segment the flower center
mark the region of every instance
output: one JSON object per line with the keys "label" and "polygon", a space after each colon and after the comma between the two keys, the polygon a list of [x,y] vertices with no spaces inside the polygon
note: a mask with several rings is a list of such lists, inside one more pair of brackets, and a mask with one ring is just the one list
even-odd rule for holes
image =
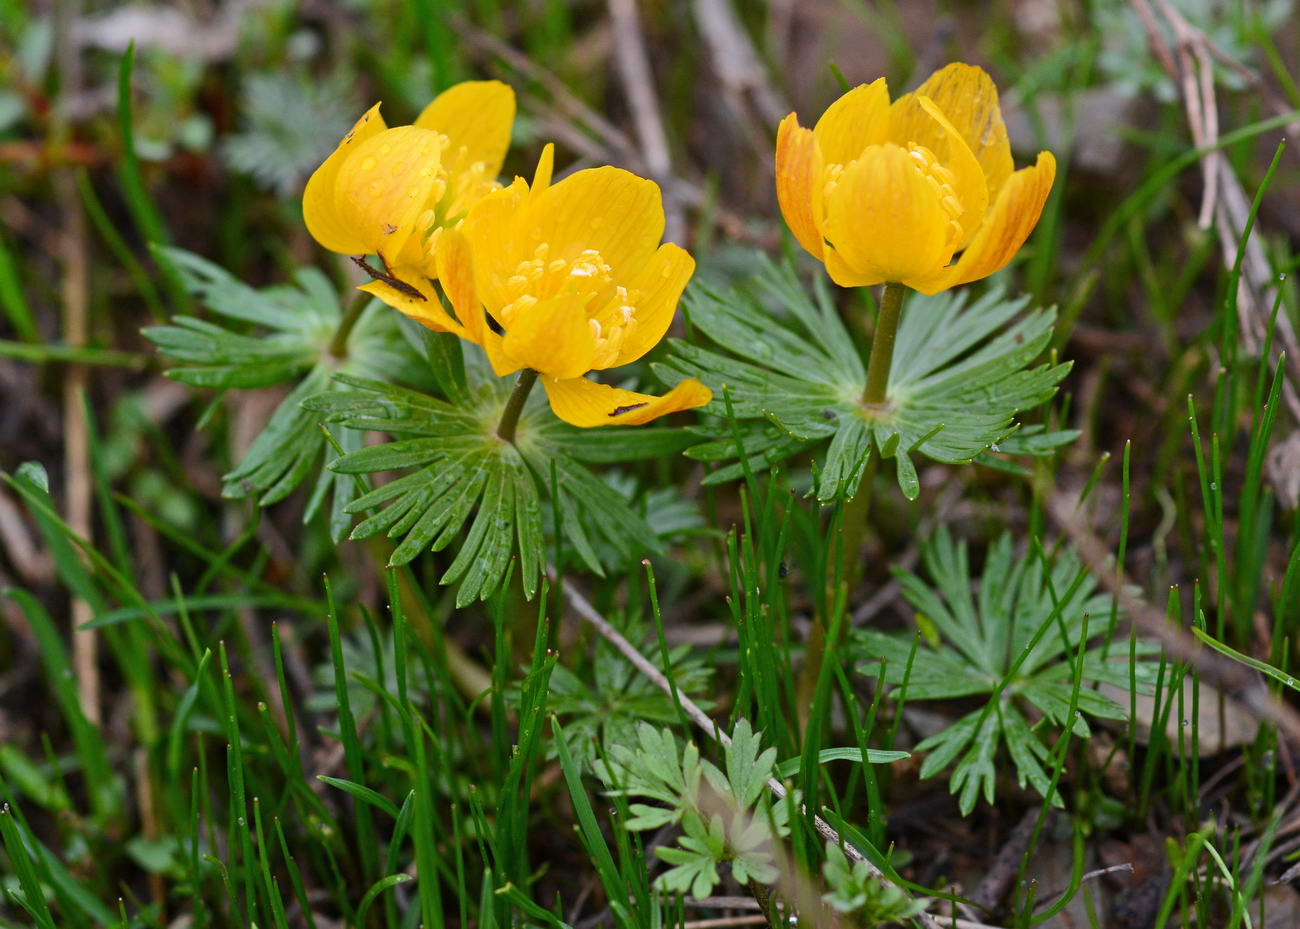
{"label": "flower center", "polygon": [[624,340],[635,327],[636,302],[639,294],[614,281],[613,270],[596,249],[586,249],[571,258],[551,257],[550,244],[544,242],[536,246],[532,257],[520,262],[505,282],[507,302],[494,314],[507,329],[520,313],[525,313],[539,302],[559,296],[573,297],[584,313],[596,344],[596,353],[592,368],[603,368],[613,365]]}
{"label": "flower center", "polygon": [[916,143],[910,143],[907,150],[909,155],[922,175],[939,195],[941,203],[948,217],[949,223],[947,240],[949,245],[953,245],[963,239],[964,231],[960,221],[964,208],[955,191],[955,177],[951,170],[941,163],[930,149]]}

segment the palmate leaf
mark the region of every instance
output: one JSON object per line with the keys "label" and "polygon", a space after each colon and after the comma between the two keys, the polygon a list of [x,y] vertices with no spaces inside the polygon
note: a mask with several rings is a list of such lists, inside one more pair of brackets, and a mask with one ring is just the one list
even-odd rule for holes
{"label": "palmate leaf", "polygon": [[[1049,561],[1037,552],[1015,557],[1009,534],[1002,535],[989,549],[978,584],[973,579],[967,547],[941,528],[923,549],[923,563],[930,580],[902,571],[895,572],[906,600],[943,641],[931,648],[911,639],[872,630],[856,631],[853,642],[863,660],[858,670],[874,679],[883,673],[886,683],[906,688],[906,700],[950,699],[986,695],[991,701],[921,742],[916,748],[929,753],[920,771],[923,778],[937,775],[956,762],[949,784],[964,814],[969,813],[980,795],[992,803],[997,770],[994,762],[999,745],[1005,744],[1021,783],[1045,795],[1051,780],[1044,766],[1050,752],[1039,731],[1045,723],[1085,739],[1092,734],[1086,717],[1124,719],[1124,709],[1089,686],[1102,681],[1126,689],[1130,686],[1129,644],[1105,644],[1113,601],[1085,571],[1078,556],[1068,549]],[[1159,649],[1152,643],[1138,642],[1134,673],[1139,690],[1148,693],[1156,678],[1158,665],[1145,659]],[[1085,637],[1102,640],[1077,660],[1078,648]],[[1076,698],[1078,713],[1071,717],[1076,670],[1083,683]],[[1031,727],[1024,705],[1041,722]]]}
{"label": "palmate leaf", "polygon": [[429,352],[440,357],[436,364],[442,392],[455,402],[369,378],[336,374],[334,390],[305,400],[303,408],[323,421],[357,431],[385,431],[395,441],[351,452],[330,463],[331,471],[349,476],[401,470],[407,473],[352,500],[344,509],[351,514],[369,513],[352,531],[352,539],[384,534],[399,541],[389,560],[393,565],[407,563],[422,551],[444,549],[468,526],[462,547],[440,581],[460,584],[456,601],[461,605],[489,596],[497,587],[512,554],[519,553],[519,573],[528,597],[535,592],[545,553],[544,521],[558,510],[562,534],[590,570],[603,575],[610,551],[619,564],[662,550],[660,538],[619,492],[588,470],[582,462],[624,461],[681,451],[691,438],[681,431],[661,428],[604,429],[599,442],[555,419],[540,392],[530,399],[520,419],[515,444],[502,442],[495,433],[512,384],[492,376],[477,353],[463,353],[458,338],[429,338]]}
{"label": "palmate leaf", "polygon": [[899,487],[910,500],[920,492],[913,454],[948,463],[1003,463],[988,453],[1044,455],[1078,434],[1037,430],[1032,441],[1015,441],[1015,414],[1048,400],[1070,365],[1049,363],[1028,367],[1049,343],[1055,315],[1051,309],[1024,312],[1028,298],[1009,300],[996,290],[972,302],[964,293],[909,296],[902,316],[891,371],[887,410],[870,412],[859,404],[867,373],[821,279],[810,298],[790,266],[768,262],[747,293],[722,294],[699,286],[688,292],[685,310],[692,325],[718,347],[708,348],[675,341],[671,358],[656,370],[668,384],[695,376],[714,389],[715,398],[708,411],[723,418],[729,408],[740,426],[738,436],[729,422],[697,429],[707,439],[686,452],[695,459],[723,463],[705,481],[716,484],[741,477],[746,466],[757,470],[809,449],[818,463],[817,497],[825,502],[854,493],[871,452],[896,459]]}
{"label": "palmate leaf", "polygon": [[[720,881],[717,865],[729,862],[734,880],[743,884],[753,880],[770,884],[780,876],[775,864],[774,844],[789,834],[789,802],[775,800],[765,787],[775,768],[776,749],[762,749],[761,738],[744,719],[740,720],[725,751],[725,771],[700,758],[698,750],[689,740],[681,751],[671,731],[643,723],[637,728],[635,741],[610,743],[605,758],[593,762],[593,769],[611,794],[655,802],[629,804],[632,815],[623,826],[635,832],[677,824],[683,829],[676,846],[659,846],[655,854],[673,867],[656,878],[655,889],[701,897],[711,895]],[[788,799],[796,808],[800,801],[797,793]]]}
{"label": "palmate leaf", "polygon": [[[325,276],[312,267],[296,271],[292,285],[253,289],[211,262],[179,249],[165,248],[167,261],[177,268],[188,289],[224,324],[180,316],[169,326],[148,327],[143,333],[165,354],[187,364],[168,371],[168,376],[189,385],[219,389],[249,389],[296,381],[235,468],[224,477],[223,495],[233,498],[255,496],[262,507],[284,499],[314,473],[317,477],[303,518],[310,520],[328,504],[330,535],[337,541],[345,535],[351,520],[345,509],[356,493],[355,477],[321,469],[324,462],[337,456],[321,430],[319,416],[301,405],[305,399],[332,389],[334,373],[348,372],[419,385],[429,382],[418,353],[403,335],[394,315],[376,301],[364,310],[348,339],[345,359],[334,358],[328,349],[342,319],[339,298]],[[344,452],[360,448],[360,435],[341,430],[332,437]]]}

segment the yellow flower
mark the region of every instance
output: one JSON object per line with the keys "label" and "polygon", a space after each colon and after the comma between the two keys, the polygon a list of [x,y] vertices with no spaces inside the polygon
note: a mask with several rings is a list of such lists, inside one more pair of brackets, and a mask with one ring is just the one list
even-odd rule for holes
{"label": "yellow flower", "polygon": [[413,125],[388,129],[375,104],[356,124],[307,182],[303,200],[304,219],[312,236],[329,250],[352,255],[378,254],[388,269],[414,269],[428,276],[434,273],[433,251],[441,228],[460,219],[482,197],[501,186],[496,181],[508,146],[515,112],[515,94],[509,86],[498,81],[462,82],[443,92],[427,106]]}
{"label": "yellow flower", "polygon": [[776,154],[777,192],[783,215],[801,245],[824,263],[831,277],[843,287],[899,282],[928,295],[990,275],[1007,264],[1035,227],[1055,177],[1053,154],[1041,151],[1034,166],[1015,171],[993,81],[978,67],[954,62],[934,74],[915,91],[891,103],[884,78],[849,91],[827,109],[812,130],[801,127],[793,112],[779,126]]}
{"label": "yellow flower", "polygon": [[611,166],[582,170],[551,186],[553,148],[546,146],[531,185],[522,178],[478,201],[459,228],[444,228],[437,254],[437,276],[459,319],[453,320],[442,308],[427,281],[402,282],[402,288],[378,279],[363,288],[430,328],[455,333],[482,346],[499,377],[527,368],[537,372],[556,416],[575,426],[638,425],[675,411],[701,406],[711,401],[711,392],[696,380],[685,380],[663,396],[642,394],[597,383],[584,377],[588,372],[620,366],[639,359],[664,338],[682,292],[695,267],[687,251],[671,243],[660,244],[665,222],[660,190],[655,183]]}

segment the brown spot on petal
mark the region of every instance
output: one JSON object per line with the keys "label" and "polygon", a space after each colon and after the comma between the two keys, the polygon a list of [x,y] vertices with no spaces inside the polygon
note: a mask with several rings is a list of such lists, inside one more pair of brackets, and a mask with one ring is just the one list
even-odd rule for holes
{"label": "brown spot on petal", "polygon": [[609,414],[610,418],[615,417],[649,405],[648,402],[639,403],[616,407],[613,412]]}

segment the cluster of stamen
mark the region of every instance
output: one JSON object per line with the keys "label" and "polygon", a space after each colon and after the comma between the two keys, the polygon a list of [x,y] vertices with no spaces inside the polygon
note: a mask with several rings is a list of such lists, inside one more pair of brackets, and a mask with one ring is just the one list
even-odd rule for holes
{"label": "cluster of stamen", "polygon": [[964,231],[960,221],[963,211],[963,206],[955,191],[956,178],[950,169],[941,163],[930,149],[912,142],[908,147],[908,153],[922,175],[929,183],[938,195],[949,220],[948,237],[949,245],[958,242],[963,238]]}
{"label": "cluster of stamen", "polygon": [[507,301],[497,312],[500,323],[508,329],[513,321],[543,300],[562,295],[576,296],[585,313],[596,347],[593,368],[604,368],[614,363],[623,340],[635,325],[635,305],[637,294],[614,281],[612,268],[596,249],[586,249],[573,258],[550,257],[550,244],[544,242],[537,245],[531,258],[521,261],[504,283]]}

